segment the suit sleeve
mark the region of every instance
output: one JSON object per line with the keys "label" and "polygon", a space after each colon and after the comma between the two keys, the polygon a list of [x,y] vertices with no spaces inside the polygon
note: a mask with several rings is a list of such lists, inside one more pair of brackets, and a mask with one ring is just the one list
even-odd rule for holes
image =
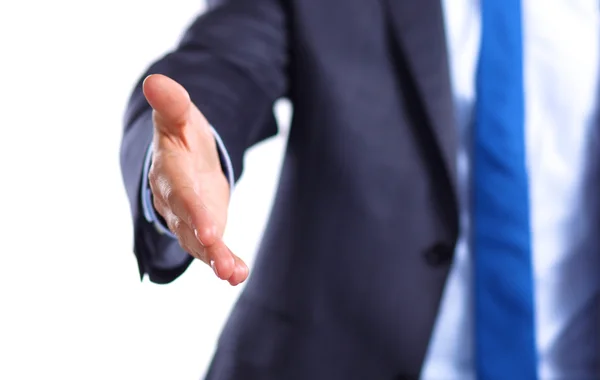
{"label": "suit sleeve", "polygon": [[185,271],[193,259],[183,252],[175,240],[159,232],[152,223],[146,220],[141,203],[141,194],[144,177],[144,163],[152,138],[151,110],[142,93],[141,86],[143,78],[150,74],[160,73],[171,77],[183,85],[190,94],[191,99],[203,113],[219,137],[229,156],[235,181],[241,176],[243,169],[243,156],[248,147],[277,133],[277,125],[272,111],[274,101],[287,94],[287,68],[288,56],[287,13],[282,0],[231,0],[217,2],[213,9],[197,18],[186,31],[177,48],[150,66],[133,91],[125,115],[125,126],[121,149],[121,167],[134,225],[134,248],[141,277],[147,274],[153,283],[170,283]]}

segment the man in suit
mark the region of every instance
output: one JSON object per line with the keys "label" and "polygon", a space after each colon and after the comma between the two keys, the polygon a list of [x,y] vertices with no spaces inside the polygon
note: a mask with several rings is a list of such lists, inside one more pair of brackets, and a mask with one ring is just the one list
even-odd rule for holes
{"label": "man in suit", "polygon": [[477,0],[379,0],[222,0],[190,26],[177,48],[153,64],[132,95],[126,114],[121,163],[135,228],[135,252],[141,273],[157,283],[169,283],[182,274],[194,258],[211,265],[217,276],[235,286],[248,278],[249,269],[222,241],[230,192],[242,173],[244,150],[278,132],[272,111],[274,101],[285,96],[294,104],[294,114],[276,199],[250,278],[226,325],[207,376],[211,379],[469,379],[598,379],[598,331],[600,186],[597,120],[600,18],[596,1]]}

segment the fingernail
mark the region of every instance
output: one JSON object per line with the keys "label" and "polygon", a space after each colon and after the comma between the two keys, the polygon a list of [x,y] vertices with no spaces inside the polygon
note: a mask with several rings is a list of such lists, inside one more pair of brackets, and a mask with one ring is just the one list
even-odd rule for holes
{"label": "fingernail", "polygon": [[204,244],[200,238],[198,231],[195,227],[194,229],[194,233],[196,238],[203,247],[204,247]]}
{"label": "fingernail", "polygon": [[214,272],[217,277],[220,277],[218,273],[217,268],[215,264],[215,262],[216,261],[212,260],[210,261],[210,265]]}

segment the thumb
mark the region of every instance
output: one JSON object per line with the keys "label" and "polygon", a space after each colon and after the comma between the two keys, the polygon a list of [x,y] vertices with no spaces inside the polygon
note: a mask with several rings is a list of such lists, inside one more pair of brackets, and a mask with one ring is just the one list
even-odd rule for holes
{"label": "thumb", "polygon": [[157,128],[166,133],[171,133],[176,132],[185,125],[188,120],[191,106],[191,101],[188,92],[178,83],[169,77],[159,74],[156,74],[147,76],[143,83],[143,92],[148,102],[154,111],[155,124]]}

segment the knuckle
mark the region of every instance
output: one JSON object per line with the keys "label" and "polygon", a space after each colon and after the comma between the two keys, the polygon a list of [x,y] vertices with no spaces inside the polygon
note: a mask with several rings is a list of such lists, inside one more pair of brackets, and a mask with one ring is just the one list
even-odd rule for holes
{"label": "knuckle", "polygon": [[157,182],[156,181],[158,175],[156,166],[155,162],[153,162],[150,167],[148,173],[148,178],[150,182],[151,183]]}
{"label": "knuckle", "polygon": [[175,235],[176,235],[179,240],[181,240],[180,236],[181,234],[181,223],[180,219],[170,212],[169,213],[168,211],[166,216],[164,216],[165,220],[170,231]]}
{"label": "knuckle", "polygon": [[161,186],[162,191],[161,191],[163,198],[167,205],[171,206],[172,207],[176,200],[178,196],[178,191],[169,186]]}
{"label": "knuckle", "polygon": [[156,187],[158,175],[156,172],[154,168],[154,166],[152,166],[149,171],[148,174],[148,183],[151,189],[154,191],[156,190]]}
{"label": "knuckle", "polygon": [[155,196],[152,197],[152,202],[155,210],[159,213],[164,217],[165,215],[164,216],[165,211],[163,203]]}
{"label": "knuckle", "polygon": [[172,217],[172,224],[171,228],[173,233],[181,239],[183,227],[183,224],[180,218],[176,217]]}
{"label": "knuckle", "polygon": [[165,177],[164,176],[164,170],[160,170],[162,165],[158,162],[159,160],[158,158],[154,157],[148,172],[148,179],[150,184],[156,186],[161,182],[161,178]]}
{"label": "knuckle", "polygon": [[159,174],[156,170],[151,168],[148,175],[149,186],[154,198],[158,199],[162,202],[166,202],[168,196],[172,193],[170,184],[168,180],[163,175]]}

